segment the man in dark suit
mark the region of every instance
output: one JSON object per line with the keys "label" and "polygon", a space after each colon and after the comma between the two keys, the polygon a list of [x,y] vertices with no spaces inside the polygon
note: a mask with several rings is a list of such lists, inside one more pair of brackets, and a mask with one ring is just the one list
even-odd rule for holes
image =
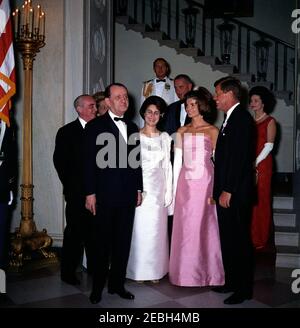
{"label": "man in dark suit", "polygon": [[9,225],[9,205],[11,205],[13,198],[13,191],[15,191],[15,181],[17,169],[16,143],[13,128],[8,126],[4,121],[0,119],[0,269],[6,269],[8,262],[8,247]]}
{"label": "man in dark suit", "polygon": [[176,93],[179,99],[179,100],[169,105],[166,112],[165,118],[162,120],[163,124],[163,130],[167,132],[170,136],[177,131],[180,127],[190,123],[191,119],[187,115],[185,109],[184,102],[184,98],[187,92],[191,91],[193,88],[193,82],[189,76],[184,74],[180,74],[175,77],[174,81],[174,85]]}
{"label": "man in dark suit", "polygon": [[113,83],[105,89],[105,101],[110,110],[102,116],[87,124],[86,133],[86,164],[85,168],[86,198],[86,206],[95,216],[93,220],[93,233],[94,259],[93,283],[90,298],[91,303],[95,304],[101,301],[102,291],[108,277],[108,292],[112,294],[117,293],[121,298],[134,299],[134,295],[125,289],[124,285],[129,254],[135,208],[141,204],[142,180],[142,174],[139,156],[139,136],[137,126],[123,117],[129,106],[127,87],[118,83]]}
{"label": "man in dark suit", "polygon": [[66,225],[64,233],[61,262],[61,278],[64,282],[75,285],[80,283],[76,276],[76,269],[79,264],[82,257],[83,248],[85,248],[87,259],[87,268],[89,273],[91,270],[91,249],[90,245],[91,241],[91,229],[92,215],[85,207],[84,176],[84,130],[86,123],[95,118],[97,110],[95,101],[93,97],[89,95],[81,95],[74,100],[74,107],[78,114],[78,118],[74,121],[64,126],[58,130],[53,158],[54,164],[63,187],[63,191],[66,202],[65,212],[66,220]]}
{"label": "man in dark suit", "polygon": [[231,296],[224,300],[224,304],[237,304],[243,302],[244,300],[252,298],[253,278],[253,249],[250,237],[250,228],[251,210],[254,186],[254,174],[253,170],[255,138],[254,129],[254,122],[249,112],[240,105],[239,101],[241,93],[241,85],[240,81],[231,77],[226,77],[215,82],[215,94],[214,98],[218,110],[222,111],[227,115],[218,136],[215,155],[214,198],[217,204],[217,210],[220,234],[223,262],[225,273],[225,285],[213,289],[214,291],[222,293],[233,292]]}

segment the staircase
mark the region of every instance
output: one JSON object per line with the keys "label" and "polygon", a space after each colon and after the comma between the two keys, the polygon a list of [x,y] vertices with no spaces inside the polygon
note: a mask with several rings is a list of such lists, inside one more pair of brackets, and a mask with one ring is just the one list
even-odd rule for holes
{"label": "staircase", "polygon": [[[186,0],[167,1],[159,0],[146,0],[140,1],[128,0],[122,1],[123,5],[118,4],[116,11],[116,22],[124,25],[126,29],[141,33],[143,37],[158,41],[161,46],[165,46],[175,49],[177,53],[192,57],[195,61],[210,65],[215,70],[235,76],[246,83],[250,87],[257,85],[263,85],[270,88],[280,99],[284,99],[289,106],[292,102],[294,87],[294,45],[288,43],[229,16],[222,18],[210,18],[204,6],[200,1]],[[191,19],[186,13],[195,11],[198,20]],[[232,31],[230,37],[227,31],[224,35],[224,26],[231,26]],[[258,51],[258,44],[262,45],[268,50]],[[150,5],[161,2],[155,10]],[[264,53],[264,56],[257,57],[258,53]],[[224,55],[229,56],[229,59],[224,59]]]}
{"label": "staircase", "polygon": [[276,267],[281,267],[300,268],[300,240],[299,227],[297,223],[296,216],[294,209],[294,197],[289,197],[275,196],[273,199],[273,215],[275,227],[275,242],[277,251],[276,262]]}
{"label": "staircase", "polygon": [[[240,79],[244,85],[250,88],[255,85],[263,85],[273,90],[279,102],[284,109],[280,122],[284,121],[286,116],[290,115],[293,110],[292,103],[292,91],[288,90],[286,79],[290,83],[292,79],[288,74],[287,65],[279,70],[283,75],[279,76],[275,67],[275,72],[269,81],[258,81],[255,70],[251,71],[253,64],[249,65],[249,58],[247,58],[247,64],[240,64],[247,67],[244,71],[238,67],[237,63],[242,61],[238,58],[236,64],[224,64],[214,50],[212,37],[206,45],[202,41],[202,47],[188,45],[179,37],[178,30],[181,30],[176,24],[176,29],[175,38],[171,36],[170,29],[164,31],[154,30],[144,17],[139,21],[136,9],[133,15],[128,14],[120,16],[116,16],[116,22],[124,26],[126,30],[137,32],[146,40],[153,40],[158,43],[161,47],[167,47],[174,50],[177,54],[186,56],[190,63],[192,59],[196,63],[201,63],[211,68],[207,71],[214,72],[221,72],[226,75],[232,75]],[[275,241],[277,252],[276,266],[281,267],[290,267],[295,268],[300,267],[300,257],[299,226],[294,209],[294,198],[291,196],[276,196],[273,199],[274,218],[275,230]],[[131,89],[135,90],[141,86],[132,82]],[[284,130],[283,133],[282,141],[283,149],[288,147],[284,142]],[[284,149],[282,158],[290,158],[290,154],[284,153]],[[284,65],[287,61],[287,50],[284,50],[285,54]],[[156,46],[157,57],[161,56],[162,51],[157,50]],[[291,135],[288,132],[288,137],[289,143],[293,140]],[[275,39],[276,48],[278,48],[278,43],[280,41]],[[177,73],[185,73],[189,74],[189,72],[184,70]],[[140,56],[146,53],[141,51],[141,53],[136,49]],[[138,103],[138,91],[136,97],[136,102]],[[278,59],[275,53],[275,64]],[[207,53],[208,45],[211,51]],[[149,41],[144,43],[149,46]],[[202,70],[199,74],[203,73],[203,65]],[[144,79],[138,79],[140,82]],[[286,47],[283,41],[283,46]],[[121,49],[126,49],[126,46]]]}

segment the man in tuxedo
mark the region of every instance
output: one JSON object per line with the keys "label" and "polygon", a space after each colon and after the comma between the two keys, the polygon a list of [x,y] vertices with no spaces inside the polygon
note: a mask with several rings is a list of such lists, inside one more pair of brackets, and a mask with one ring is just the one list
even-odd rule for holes
{"label": "man in tuxedo", "polygon": [[76,269],[81,260],[83,252],[83,248],[85,248],[87,259],[87,266],[88,272],[92,272],[91,263],[91,231],[92,215],[85,207],[84,178],[84,130],[86,123],[90,121],[96,117],[96,102],[92,96],[84,94],[76,98],[74,102],[74,107],[78,115],[76,120],[60,128],[57,133],[54,153],[53,158],[54,164],[63,187],[66,204],[65,208],[66,226],[64,230],[64,235],[61,260],[61,279],[65,282],[72,285],[76,285],[80,283],[76,276]]}
{"label": "man in tuxedo", "polygon": [[86,149],[85,161],[86,207],[94,215],[93,222],[94,267],[92,291],[90,297],[91,303],[95,304],[101,301],[102,291],[108,277],[108,293],[116,294],[125,299],[134,299],[134,295],[125,289],[124,285],[131,241],[135,207],[140,205],[142,200],[142,172],[140,164],[139,134],[137,126],[123,117],[129,106],[127,87],[118,83],[113,83],[105,89],[105,100],[109,110],[102,116],[87,124],[85,141]]}
{"label": "man in tuxedo", "polygon": [[15,186],[17,170],[17,155],[16,142],[14,132],[14,130],[12,126],[9,127],[4,121],[0,119],[0,269],[4,270],[7,266],[8,262],[8,253],[9,219],[9,207],[12,203],[13,197],[13,193],[15,190]]}
{"label": "man in tuxedo", "polygon": [[241,87],[240,81],[231,77],[226,77],[215,82],[215,98],[217,109],[225,113],[225,119],[218,136],[215,153],[214,198],[217,204],[217,208],[223,263],[225,274],[225,285],[212,289],[216,292],[222,293],[233,292],[232,295],[224,300],[224,304],[237,304],[252,297],[254,264],[253,261],[253,249],[250,237],[250,227],[251,211],[254,187],[254,174],[253,170],[255,142],[254,123],[250,113],[240,105]]}
{"label": "man in tuxedo", "polygon": [[170,136],[177,131],[180,127],[190,123],[191,119],[187,115],[185,110],[184,99],[186,94],[193,89],[194,83],[188,75],[184,74],[180,74],[175,77],[174,81],[174,85],[176,93],[179,99],[179,100],[169,105],[166,112],[166,117],[165,115],[163,130],[167,132]]}

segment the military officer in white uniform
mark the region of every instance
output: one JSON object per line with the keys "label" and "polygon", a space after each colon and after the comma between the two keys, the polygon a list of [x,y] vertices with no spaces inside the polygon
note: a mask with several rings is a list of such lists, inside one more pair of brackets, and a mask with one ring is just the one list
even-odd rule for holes
{"label": "military officer in white uniform", "polygon": [[144,82],[143,85],[141,97],[141,105],[143,104],[144,100],[150,96],[154,95],[159,96],[164,99],[167,104],[168,105],[178,100],[179,100],[175,92],[174,83],[173,79],[169,78],[170,71],[170,67],[168,62],[163,58],[156,58],[153,63],[153,67],[156,77],[150,80]]}

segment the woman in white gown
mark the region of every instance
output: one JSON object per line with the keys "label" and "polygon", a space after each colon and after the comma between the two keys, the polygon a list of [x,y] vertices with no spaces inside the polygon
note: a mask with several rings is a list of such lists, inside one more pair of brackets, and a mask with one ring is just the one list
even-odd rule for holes
{"label": "woman in white gown", "polygon": [[172,201],[172,169],[170,161],[170,152],[171,138],[167,133],[159,131],[156,126],[166,109],[166,104],[163,99],[157,96],[150,96],[145,100],[140,109],[140,113],[145,122],[143,127],[140,131],[141,153],[143,176],[143,184],[144,188],[142,205],[136,208],[130,252],[127,270],[127,278],[139,281],[156,281],[164,277],[168,273],[169,257],[169,249],[167,225],[167,207]]}

